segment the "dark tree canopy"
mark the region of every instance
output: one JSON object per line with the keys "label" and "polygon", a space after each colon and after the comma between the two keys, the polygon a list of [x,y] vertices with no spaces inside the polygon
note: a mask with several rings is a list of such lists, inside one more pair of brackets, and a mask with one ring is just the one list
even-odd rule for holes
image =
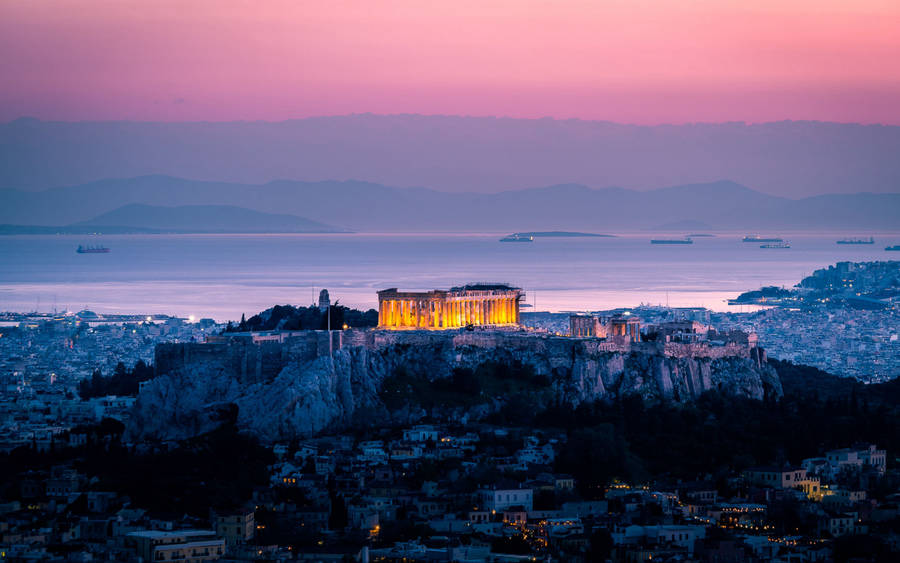
{"label": "dark tree canopy", "polygon": [[122,362],[118,363],[113,374],[108,377],[103,376],[100,370],[95,370],[90,378],[86,378],[79,383],[79,394],[82,399],[87,399],[111,395],[122,396],[137,396],[139,389],[140,383],[153,378],[154,374],[153,366],[147,365],[143,360],[139,360],[130,371]]}
{"label": "dark tree canopy", "polygon": [[371,327],[378,326],[378,313],[374,308],[364,312],[335,303],[322,312],[317,306],[297,307],[290,305],[277,305],[258,314],[251,316],[248,320],[243,314],[240,323],[236,326],[231,323],[226,327],[225,332],[267,331],[272,330],[324,330],[328,328],[330,315],[330,329],[335,330],[342,330],[345,324],[348,328]]}

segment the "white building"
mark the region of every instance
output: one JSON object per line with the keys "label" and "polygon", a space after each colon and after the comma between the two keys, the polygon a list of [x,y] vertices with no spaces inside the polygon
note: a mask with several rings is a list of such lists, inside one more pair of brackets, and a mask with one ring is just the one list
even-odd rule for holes
{"label": "white building", "polygon": [[533,510],[533,489],[483,489],[478,492],[482,509],[499,512],[506,511],[513,507],[522,507],[526,512]]}
{"label": "white building", "polygon": [[134,549],[138,557],[145,561],[175,561],[194,562],[211,561],[219,559],[225,553],[225,540],[216,536],[215,532],[208,530],[190,530],[170,531],[148,530],[128,533],[125,537],[125,545]]}
{"label": "white building", "polygon": [[705,537],[705,527],[701,526],[673,525],[667,525],[645,526],[634,525],[616,528],[611,535],[615,545],[628,545],[645,544],[664,546],[675,546],[685,548],[689,553],[693,553],[695,542]]}
{"label": "white building", "polygon": [[360,442],[359,447],[360,453],[357,458],[361,461],[373,463],[382,463],[388,461],[388,455],[383,442],[379,440]]}
{"label": "white building", "polygon": [[438,430],[430,425],[417,425],[412,428],[403,430],[403,440],[410,442],[421,443],[429,441],[437,442],[438,438]]}
{"label": "white building", "polygon": [[886,466],[886,450],[879,450],[875,444],[869,444],[859,447],[838,449],[826,452],[826,459],[831,467],[834,475],[837,475],[842,469],[850,467],[861,468],[865,466],[869,466],[876,469],[882,476],[885,472]]}
{"label": "white building", "polygon": [[788,468],[768,467],[757,467],[744,470],[744,476],[750,484],[775,488],[793,489],[801,484],[802,482],[807,480],[807,470],[801,467]]}

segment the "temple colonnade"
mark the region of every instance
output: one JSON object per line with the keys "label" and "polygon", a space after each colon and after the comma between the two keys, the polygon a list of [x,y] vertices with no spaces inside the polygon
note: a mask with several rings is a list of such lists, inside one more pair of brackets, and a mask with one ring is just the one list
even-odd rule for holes
{"label": "temple colonnade", "polygon": [[417,293],[409,292],[399,292],[395,289],[379,292],[379,326],[383,328],[407,328],[446,329],[464,327],[471,325],[504,325],[517,324],[519,320],[519,302],[522,292],[515,288],[490,286],[494,289],[471,289],[457,288],[447,291],[437,291]]}

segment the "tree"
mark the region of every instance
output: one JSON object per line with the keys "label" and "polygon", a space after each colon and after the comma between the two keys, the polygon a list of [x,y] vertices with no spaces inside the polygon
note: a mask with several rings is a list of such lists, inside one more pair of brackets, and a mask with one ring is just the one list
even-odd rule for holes
{"label": "tree", "polygon": [[590,547],[587,556],[587,560],[591,562],[606,562],[610,557],[613,546],[612,538],[610,533],[607,529],[598,527],[590,536]]}
{"label": "tree", "polygon": [[154,369],[140,359],[130,371],[122,362],[118,363],[112,376],[104,378],[99,369],[95,370],[90,378],[86,378],[80,382],[78,388],[80,397],[85,400],[96,397],[101,397],[109,395],[124,396],[137,396],[141,382],[154,378]]}
{"label": "tree", "polygon": [[331,501],[331,511],[329,515],[329,529],[334,530],[343,530],[348,524],[348,513],[345,500],[342,496],[333,491],[332,490],[329,494]]}

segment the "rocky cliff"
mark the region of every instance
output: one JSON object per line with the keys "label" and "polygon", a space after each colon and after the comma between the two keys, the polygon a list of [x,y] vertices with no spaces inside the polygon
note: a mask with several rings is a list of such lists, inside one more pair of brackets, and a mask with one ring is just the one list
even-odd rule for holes
{"label": "rocky cliff", "polygon": [[[145,385],[138,397],[128,429],[129,439],[181,439],[212,429],[236,404],[238,425],[267,441],[307,436],[326,430],[403,418],[407,421],[427,414],[413,405],[387,407],[379,395],[384,381],[402,371],[404,376],[432,382],[446,380],[459,368],[475,369],[485,364],[524,366],[547,385],[545,397],[575,405],[582,402],[637,394],[649,401],[688,402],[709,390],[755,398],[782,394],[778,375],[764,362],[761,350],[751,350],[747,354],[723,357],[695,355],[671,356],[649,348],[614,352],[597,341],[544,336],[514,332],[414,332],[346,331],[329,347],[326,333],[308,332],[269,343],[238,338],[216,343],[161,344],[156,351],[156,377]],[[469,409],[469,415],[486,412],[504,401],[503,397],[493,396],[484,409]]]}

